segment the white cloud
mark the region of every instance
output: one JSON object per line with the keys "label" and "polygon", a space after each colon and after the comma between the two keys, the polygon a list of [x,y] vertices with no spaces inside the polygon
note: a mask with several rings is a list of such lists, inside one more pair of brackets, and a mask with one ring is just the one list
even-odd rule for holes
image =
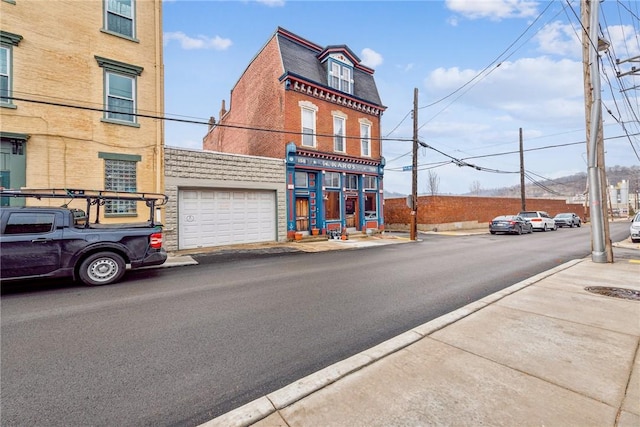
{"label": "white cloud", "polygon": [[[537,14],[537,1],[527,0],[446,0],[445,4],[447,8],[469,19],[478,19],[487,18],[491,20],[500,20],[510,18],[520,18],[534,16]],[[457,20],[453,21],[448,21],[453,25],[457,24]]]}
{"label": "white cloud", "polygon": [[560,122],[568,117],[583,118],[584,114],[583,95],[584,97],[582,62],[565,59],[557,61],[545,56],[536,58],[526,58],[511,62],[503,63],[491,73],[477,78],[468,84],[480,72],[476,70],[453,68],[437,68],[425,80],[425,85],[430,94],[430,99],[440,99],[467,84],[465,87],[442,103],[442,108],[456,100],[452,105],[463,104],[468,108],[489,109],[506,113],[521,120],[543,120],[549,122]]}
{"label": "white cloud", "polygon": [[632,26],[626,25],[616,25],[608,27],[606,36],[612,38],[609,41],[618,55],[623,55],[628,58],[640,54],[640,48],[638,41],[640,38],[640,33],[637,33]]}
{"label": "white cloud", "polygon": [[167,45],[170,41],[174,40],[178,41],[183,49],[188,50],[204,49],[225,50],[229,48],[233,42],[229,39],[221,38],[219,35],[212,38],[202,35],[200,35],[195,38],[188,36],[179,30],[178,32],[170,32],[164,33],[164,45]]}
{"label": "white cloud", "polygon": [[544,27],[536,34],[535,39],[539,44],[538,50],[546,54],[551,54],[563,56],[570,56],[581,59],[582,53],[580,30],[573,27],[573,26],[556,21]]}
{"label": "white cloud", "polygon": [[382,55],[369,48],[364,48],[361,53],[362,59],[362,63],[367,66],[373,68],[377,67],[383,63],[383,59]]}

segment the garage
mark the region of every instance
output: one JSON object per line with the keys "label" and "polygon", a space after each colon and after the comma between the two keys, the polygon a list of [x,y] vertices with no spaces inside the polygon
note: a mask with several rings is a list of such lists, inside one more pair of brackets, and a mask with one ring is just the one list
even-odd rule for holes
{"label": "garage", "polygon": [[179,239],[179,249],[188,249],[226,245],[272,241],[276,241],[276,191],[264,191],[229,189],[182,189],[178,191]]}

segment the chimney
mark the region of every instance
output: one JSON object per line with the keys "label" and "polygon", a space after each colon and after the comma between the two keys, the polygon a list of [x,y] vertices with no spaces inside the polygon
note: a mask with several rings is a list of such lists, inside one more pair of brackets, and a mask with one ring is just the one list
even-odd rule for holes
{"label": "chimney", "polygon": [[222,104],[221,109],[219,115],[220,119],[224,118],[223,117],[227,112],[225,106],[225,100],[222,100]]}

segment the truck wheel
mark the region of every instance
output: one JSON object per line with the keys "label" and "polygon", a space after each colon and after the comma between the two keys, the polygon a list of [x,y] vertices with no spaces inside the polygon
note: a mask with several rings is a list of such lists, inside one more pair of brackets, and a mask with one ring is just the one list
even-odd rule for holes
{"label": "truck wheel", "polygon": [[114,283],[121,279],[125,272],[126,266],[125,262],[121,256],[112,252],[99,252],[89,256],[81,263],[79,271],[79,276],[82,282],[91,286],[105,285]]}

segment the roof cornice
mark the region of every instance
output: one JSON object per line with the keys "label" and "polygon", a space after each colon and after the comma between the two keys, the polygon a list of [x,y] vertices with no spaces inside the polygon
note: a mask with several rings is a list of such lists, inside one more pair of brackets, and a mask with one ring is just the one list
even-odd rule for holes
{"label": "roof cornice", "polygon": [[376,116],[381,116],[386,109],[385,106],[375,104],[336,90],[308,80],[298,75],[287,73],[279,79],[284,82],[286,89],[306,94],[306,95],[352,109]]}

